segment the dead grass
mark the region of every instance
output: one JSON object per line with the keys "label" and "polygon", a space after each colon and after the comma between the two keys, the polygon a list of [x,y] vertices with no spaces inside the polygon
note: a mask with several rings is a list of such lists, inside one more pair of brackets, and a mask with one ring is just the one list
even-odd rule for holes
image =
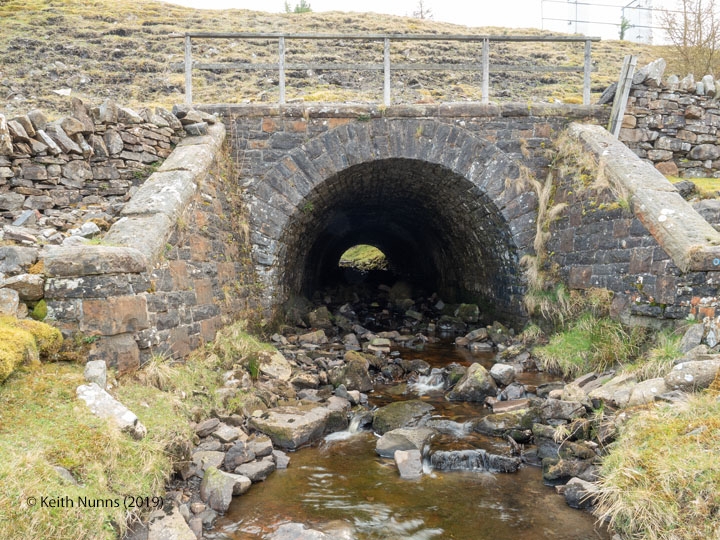
{"label": "dead grass", "polygon": [[625,538],[652,540],[717,540],[720,527],[720,462],[717,458],[718,444],[720,437],[720,401],[712,392],[690,396],[687,402],[679,406],[664,405],[639,412],[622,425],[619,438],[603,461],[599,484],[600,494],[596,514],[600,520],[608,520],[611,526]]}

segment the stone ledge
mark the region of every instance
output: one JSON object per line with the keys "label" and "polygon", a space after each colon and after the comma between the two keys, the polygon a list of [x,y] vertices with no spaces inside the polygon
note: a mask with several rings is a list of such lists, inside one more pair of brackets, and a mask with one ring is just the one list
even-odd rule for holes
{"label": "stone ledge", "polygon": [[508,117],[525,116],[585,118],[591,117],[606,118],[608,114],[608,108],[592,104],[588,106],[569,104],[543,104],[527,102],[519,103],[494,103],[484,104],[477,102],[455,102],[457,103],[392,105],[388,107],[370,104],[342,104],[322,105],[316,104],[266,105],[221,104],[198,106],[203,111],[230,117],[269,117],[278,116],[292,118],[355,118],[362,121],[374,118],[430,118],[447,117],[451,118],[466,117]]}
{"label": "stone ledge", "polygon": [[681,271],[720,271],[720,234],[688,203],[680,196],[675,188],[662,174],[649,164],[642,161],[626,146],[614,138],[602,126],[575,124],[570,124],[569,133],[581,141],[587,150],[595,154],[609,180],[627,189],[634,214],[639,219]]}
{"label": "stone ledge", "polygon": [[44,263],[44,272],[47,277],[77,277],[91,275],[125,273],[140,273],[148,270],[148,260],[141,251],[127,247],[97,246],[87,246],[57,247],[46,248],[40,255]]}

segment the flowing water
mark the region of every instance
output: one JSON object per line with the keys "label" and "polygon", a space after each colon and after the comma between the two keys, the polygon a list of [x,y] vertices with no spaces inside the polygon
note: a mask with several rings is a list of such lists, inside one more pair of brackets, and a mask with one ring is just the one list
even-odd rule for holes
{"label": "flowing water", "polygon": [[[569,508],[562,497],[543,484],[540,469],[525,465],[515,474],[497,474],[473,471],[437,472],[426,466],[426,473],[418,480],[404,480],[400,478],[393,460],[380,458],[375,452],[376,434],[358,429],[357,423],[347,431],[329,436],[319,445],[292,453],[289,469],[274,472],[266,481],[254,485],[248,493],[234,500],[227,514],[217,522],[212,538],[242,540],[269,538],[280,525],[294,521],[325,532],[333,539],[378,540],[382,539],[543,540],[605,540],[611,537],[603,530],[598,530],[591,514]],[[464,427],[464,421],[489,413],[478,404],[446,402],[438,378],[431,374],[414,382],[376,388],[369,396],[372,404],[379,406],[401,399],[423,399],[436,407],[435,417],[441,421],[443,434],[432,444],[433,450],[482,448],[497,454],[507,454],[508,446],[504,441],[470,433]],[[479,358],[446,344],[431,345],[421,352],[401,350],[404,358],[421,358],[436,367],[455,362],[466,364]],[[519,376],[522,383],[537,384],[549,380],[541,374],[527,373]],[[487,366],[492,364],[491,355],[479,359]]]}

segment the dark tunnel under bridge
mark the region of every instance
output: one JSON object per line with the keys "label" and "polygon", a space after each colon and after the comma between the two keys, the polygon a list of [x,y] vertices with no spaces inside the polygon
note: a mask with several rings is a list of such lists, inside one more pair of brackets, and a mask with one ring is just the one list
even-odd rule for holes
{"label": "dark tunnel under bridge", "polygon": [[474,302],[493,310],[493,315],[508,321],[523,319],[522,297],[525,289],[519,258],[532,251],[537,203],[535,192],[522,186],[519,166],[495,145],[459,127],[432,120],[379,120],[349,123],[326,132],[288,152],[285,159],[249,187],[248,197],[253,255],[258,275],[266,288],[266,307],[272,309],[294,295],[312,296],[314,292],[337,283],[340,278],[338,264],[342,252],[357,244],[372,244],[384,252],[395,276],[429,292],[437,292],[445,302]]}

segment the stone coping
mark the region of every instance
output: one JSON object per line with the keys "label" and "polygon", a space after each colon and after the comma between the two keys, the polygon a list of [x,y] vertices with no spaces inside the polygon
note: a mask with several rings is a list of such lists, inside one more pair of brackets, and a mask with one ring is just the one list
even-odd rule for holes
{"label": "stone coping", "polygon": [[451,103],[394,105],[386,107],[375,104],[319,104],[305,103],[281,105],[275,104],[218,104],[198,105],[197,108],[209,113],[216,113],[222,116],[255,117],[324,118],[342,118],[355,117],[359,120],[368,120],[378,118],[493,117],[521,117],[537,116],[581,118],[590,118],[607,117],[610,111],[607,107],[595,105],[586,106],[573,104],[521,102],[506,103],[452,102]]}
{"label": "stone coping", "polygon": [[633,212],[666,252],[681,271],[720,271],[720,234],[686,201],[681,197],[674,186],[650,164],[642,160],[631,150],[601,126],[572,123],[569,128],[569,133],[582,142],[585,148],[596,156],[599,164],[611,184],[622,186],[627,190]]}
{"label": "stone coping", "polygon": [[151,269],[160,257],[178,219],[190,202],[204,176],[211,166],[225,138],[225,126],[219,122],[208,127],[208,135],[186,137],[163,163],[160,168],[147,179],[121,211],[121,217],[103,237],[101,245],[83,245],[67,247],[50,247],[43,250],[41,256],[45,264],[45,272],[48,277],[70,277],[109,273],[139,273]]}

